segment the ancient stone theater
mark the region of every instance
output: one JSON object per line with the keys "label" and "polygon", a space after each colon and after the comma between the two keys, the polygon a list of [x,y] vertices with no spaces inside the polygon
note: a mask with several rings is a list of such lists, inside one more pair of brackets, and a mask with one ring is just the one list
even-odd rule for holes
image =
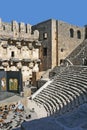
{"label": "ancient stone theater", "polygon": [[0,101],[0,114],[1,112],[0,120],[1,124],[0,125],[0,129],[7,130],[12,130],[12,128],[16,130],[33,130],[37,129],[40,130],[44,129],[45,130],[51,129],[52,130],[72,130],[87,130],[87,25],[81,27],[74,25],[61,21],[52,19],[39,23],[35,25],[26,24],[22,22],[20,23],[13,21],[10,23],[4,23],[0,18]]}
{"label": "ancient stone theater", "polygon": [[[24,84],[27,82],[30,84],[36,84],[35,81],[39,79],[44,72],[50,69],[52,69],[56,66],[59,66],[65,63],[66,65],[71,64],[69,65],[77,64],[75,65],[83,64],[85,63],[86,57],[84,57],[85,53],[85,49],[83,49],[82,56],[83,57],[78,57],[78,48],[81,44],[87,37],[87,30],[86,26],[82,27],[80,27],[66,23],[65,22],[52,19],[42,22],[32,26],[33,25],[22,23],[24,22],[19,23],[15,21],[13,21],[10,23],[3,22],[1,18],[0,20],[0,69],[4,69],[6,71],[16,71],[21,70]],[[83,42],[83,46],[85,45]],[[80,58],[80,60],[76,59]]]}

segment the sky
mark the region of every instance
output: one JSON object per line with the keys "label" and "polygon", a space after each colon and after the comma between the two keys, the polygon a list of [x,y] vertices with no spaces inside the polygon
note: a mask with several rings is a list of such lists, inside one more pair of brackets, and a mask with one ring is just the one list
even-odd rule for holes
{"label": "sky", "polygon": [[61,20],[71,24],[79,26],[83,26],[87,24],[87,0],[0,0],[0,18],[2,18],[2,21],[7,22],[11,22],[12,20],[16,20],[18,22],[30,23],[30,24],[34,25],[41,22],[52,18],[57,20]]}

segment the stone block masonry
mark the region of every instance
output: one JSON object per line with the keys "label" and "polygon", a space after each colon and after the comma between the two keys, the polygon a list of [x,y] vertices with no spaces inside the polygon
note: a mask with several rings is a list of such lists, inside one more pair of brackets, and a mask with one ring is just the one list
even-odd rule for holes
{"label": "stone block masonry", "polygon": [[21,69],[23,77],[23,81],[25,85],[25,82],[32,84],[32,72],[37,72],[46,71],[55,67],[56,66],[60,66],[65,58],[69,56],[73,50],[74,50],[81,44],[86,37],[87,30],[86,32],[86,26],[82,27],[77,26],[66,23],[65,22],[52,19],[42,22],[32,26],[31,24],[26,24],[22,22],[18,23],[17,21],[13,21],[10,23],[3,22],[1,18],[0,21],[0,69],[3,69],[7,71],[17,71],[20,69]]}

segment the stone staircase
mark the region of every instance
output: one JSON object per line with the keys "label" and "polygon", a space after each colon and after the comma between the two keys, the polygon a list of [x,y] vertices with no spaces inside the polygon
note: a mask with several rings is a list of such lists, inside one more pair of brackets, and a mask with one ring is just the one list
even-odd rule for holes
{"label": "stone staircase", "polygon": [[74,50],[73,50],[71,54],[67,57],[66,56],[66,60],[69,59],[73,64],[74,65],[83,65],[83,57],[84,59],[87,55],[87,40],[85,40]]}

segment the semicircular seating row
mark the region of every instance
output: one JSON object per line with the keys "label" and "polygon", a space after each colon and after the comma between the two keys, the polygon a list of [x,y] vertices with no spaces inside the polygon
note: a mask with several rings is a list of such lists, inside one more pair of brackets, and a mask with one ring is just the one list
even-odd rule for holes
{"label": "semicircular seating row", "polygon": [[48,116],[51,115],[58,113],[56,114],[62,114],[66,112],[68,112],[79,106],[84,103],[87,102],[87,67],[83,66],[71,66],[69,67],[68,67],[60,74],[54,77],[53,82],[50,84],[45,88],[38,94],[36,96],[33,100],[38,103],[42,105],[43,105],[47,112]]}

